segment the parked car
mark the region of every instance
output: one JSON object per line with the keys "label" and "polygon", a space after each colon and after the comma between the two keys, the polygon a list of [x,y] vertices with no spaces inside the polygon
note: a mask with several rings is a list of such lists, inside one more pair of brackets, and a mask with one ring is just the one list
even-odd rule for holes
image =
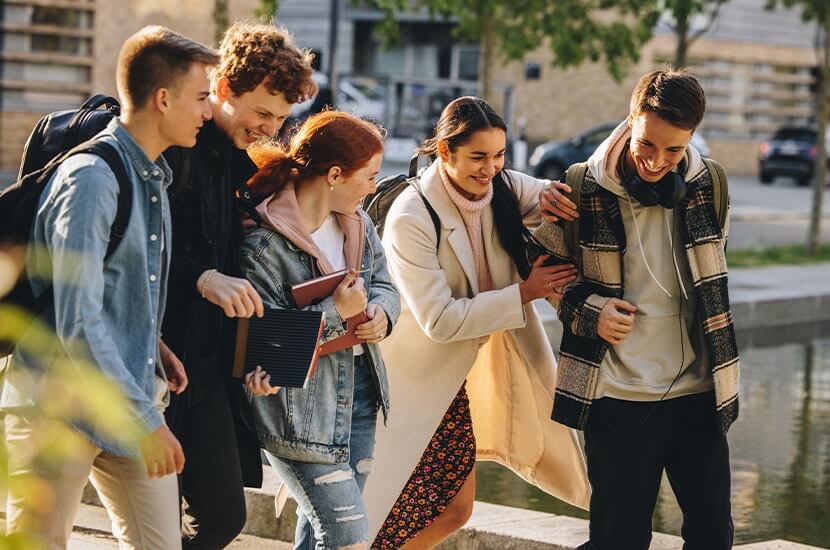
{"label": "parked car", "polygon": [[[555,180],[559,180],[570,165],[587,160],[594,151],[611,133],[617,126],[619,122],[610,122],[585,131],[571,139],[559,141],[549,141],[536,147],[528,162],[529,172],[536,177]],[[710,156],[710,150],[704,139],[696,132],[692,137],[691,144],[704,156]]]}
{"label": "parked car", "polygon": [[778,129],[771,137],[760,144],[759,157],[759,179],[762,184],[771,184],[777,176],[793,177],[797,185],[806,186],[810,184],[813,178],[815,169],[815,159],[817,152],[817,130],[808,127],[786,126]]}
{"label": "parked car", "polygon": [[[341,77],[338,82],[339,91],[336,101],[337,109],[380,123],[384,122],[386,106],[385,94],[386,90],[381,84],[371,78],[351,77]],[[328,78],[324,73],[314,72],[313,77],[320,89],[316,97],[294,105],[291,110],[291,118],[298,120],[303,120],[311,114],[318,112],[327,104],[331,103],[331,90],[328,85]]]}

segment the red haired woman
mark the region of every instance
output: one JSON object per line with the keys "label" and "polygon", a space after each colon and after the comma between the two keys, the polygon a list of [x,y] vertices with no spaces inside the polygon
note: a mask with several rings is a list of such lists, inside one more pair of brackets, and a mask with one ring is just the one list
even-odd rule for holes
{"label": "red haired woman", "polygon": [[370,320],[356,328],[362,344],[320,357],[316,373],[307,388],[272,388],[265,372],[255,371],[247,380],[255,428],[270,463],[300,505],[294,548],[365,548],[369,541],[368,526],[362,492],[372,464],[377,410],[388,411],[388,388],[385,368],[377,344],[389,334],[399,314],[399,296],[391,282],[379,237],[367,215],[358,207],[365,196],[374,190],[383,150],[383,138],[377,126],[342,112],[329,111],[309,117],[291,140],[287,150],[275,145],[256,148],[250,154],[261,170],[248,182],[254,194],[265,198],[257,208],[262,220],[261,226],[247,230],[241,250],[242,275],[252,282],[266,306],[287,309],[295,307],[285,288],[320,275],[347,268],[350,272],[330,297],[306,309],[322,310],[326,323],[323,340],[341,333],[345,320],[365,310]]}

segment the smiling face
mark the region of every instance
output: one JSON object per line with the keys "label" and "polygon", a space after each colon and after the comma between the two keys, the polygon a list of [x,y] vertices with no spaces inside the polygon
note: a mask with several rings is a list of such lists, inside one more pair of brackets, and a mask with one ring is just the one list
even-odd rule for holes
{"label": "smiling face", "polygon": [[472,200],[482,197],[487,193],[496,174],[503,168],[505,160],[506,136],[505,132],[499,128],[487,128],[473,133],[468,141],[452,151],[444,140],[438,143],[438,152],[450,179],[464,196]]}
{"label": "smiling face", "polygon": [[263,81],[253,90],[237,96],[232,92],[227,77],[222,77],[217,81],[213,99],[214,116],[217,124],[239,149],[245,149],[260,138],[270,138],[276,135],[289,113],[292,106],[281,93],[271,94]]}
{"label": "smiling face", "polygon": [[669,123],[653,112],[644,112],[629,119],[629,125],[632,133],[627,161],[628,166],[635,168],[641,179],[649,183],[655,183],[675,168],[684,157],[685,152],[692,135],[692,131],[680,128]]}
{"label": "smiling face", "polygon": [[[329,183],[334,186],[331,192],[331,203],[332,211],[344,214],[354,213],[362,202],[365,197],[376,190],[375,184],[382,160],[382,153],[377,153],[368,162],[348,176],[344,176],[337,167],[331,169],[329,173]],[[332,179],[332,170],[338,175]]]}

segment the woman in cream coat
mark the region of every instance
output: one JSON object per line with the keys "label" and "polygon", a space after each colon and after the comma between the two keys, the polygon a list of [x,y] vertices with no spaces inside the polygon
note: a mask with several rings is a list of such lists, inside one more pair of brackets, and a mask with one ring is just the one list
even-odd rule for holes
{"label": "woman in cream coat", "polygon": [[[393,281],[402,295],[403,310],[395,329],[381,346],[387,367],[394,414],[378,429],[374,468],[364,494],[375,548],[431,548],[463,525],[469,517],[476,489],[471,457],[500,462],[531,483],[569,503],[588,508],[589,492],[584,460],[575,432],[550,420],[556,373],[555,359],[532,300],[538,298],[556,298],[555,292],[574,279],[571,266],[543,267],[540,260],[530,266],[524,252],[524,231],[541,223],[538,201],[544,182],[516,172],[502,173],[507,128],[501,118],[482,99],[467,97],[452,101],[442,113],[434,137],[421,150],[439,157],[420,177],[420,191],[409,187],[392,205],[386,221],[383,242]],[[441,223],[439,239],[425,203],[433,208]]]}

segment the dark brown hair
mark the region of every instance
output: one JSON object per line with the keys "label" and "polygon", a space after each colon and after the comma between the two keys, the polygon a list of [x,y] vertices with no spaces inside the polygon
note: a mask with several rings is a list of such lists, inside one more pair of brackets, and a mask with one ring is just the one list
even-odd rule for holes
{"label": "dark brown hair", "polygon": [[[418,149],[420,153],[435,157],[439,141],[445,141],[451,152],[467,143],[476,132],[497,127],[507,133],[507,127],[501,116],[496,113],[490,105],[481,98],[466,96],[455,99],[445,107],[436,125],[434,136],[423,143]],[[493,177],[493,196],[491,204],[493,209],[494,221],[499,240],[514,262],[521,277],[526,279],[530,272],[530,264],[526,253],[528,232],[524,225],[517,198],[508,174],[503,169]]]}
{"label": "dark brown hair", "polygon": [[300,182],[324,175],[334,166],[340,167],[344,175],[348,176],[362,167],[377,154],[383,152],[383,136],[380,128],[374,124],[340,111],[323,111],[308,118],[291,138],[287,149],[277,142],[258,143],[248,148],[248,154],[260,170],[248,181],[248,185],[257,199],[261,200],[279,191],[290,181]]}
{"label": "dark brown hair", "polygon": [[143,107],[155,91],[161,88],[176,88],[176,80],[188,72],[194,63],[200,63],[210,67],[219,63],[219,56],[210,48],[161,26],[147,26],[130,36],[124,43],[119,54],[116,77],[118,90],[122,100],[129,107],[135,109]]}
{"label": "dark brown hair", "polygon": [[687,130],[694,130],[701,124],[706,108],[705,94],[697,78],[686,72],[669,69],[654,70],[640,78],[631,96],[630,109],[630,117],[636,117],[646,112],[653,112],[661,118],[674,126]]}
{"label": "dark brown hair", "polygon": [[231,89],[236,96],[252,91],[264,82],[269,92],[273,94],[282,93],[286,101],[293,104],[307,100],[317,93],[318,87],[312,78],[312,66],[313,55],[307,50],[299,50],[294,44],[289,33],[284,29],[270,25],[242,22],[237,22],[227,29],[219,48],[221,61],[211,74],[214,81],[222,77],[228,78]]}

